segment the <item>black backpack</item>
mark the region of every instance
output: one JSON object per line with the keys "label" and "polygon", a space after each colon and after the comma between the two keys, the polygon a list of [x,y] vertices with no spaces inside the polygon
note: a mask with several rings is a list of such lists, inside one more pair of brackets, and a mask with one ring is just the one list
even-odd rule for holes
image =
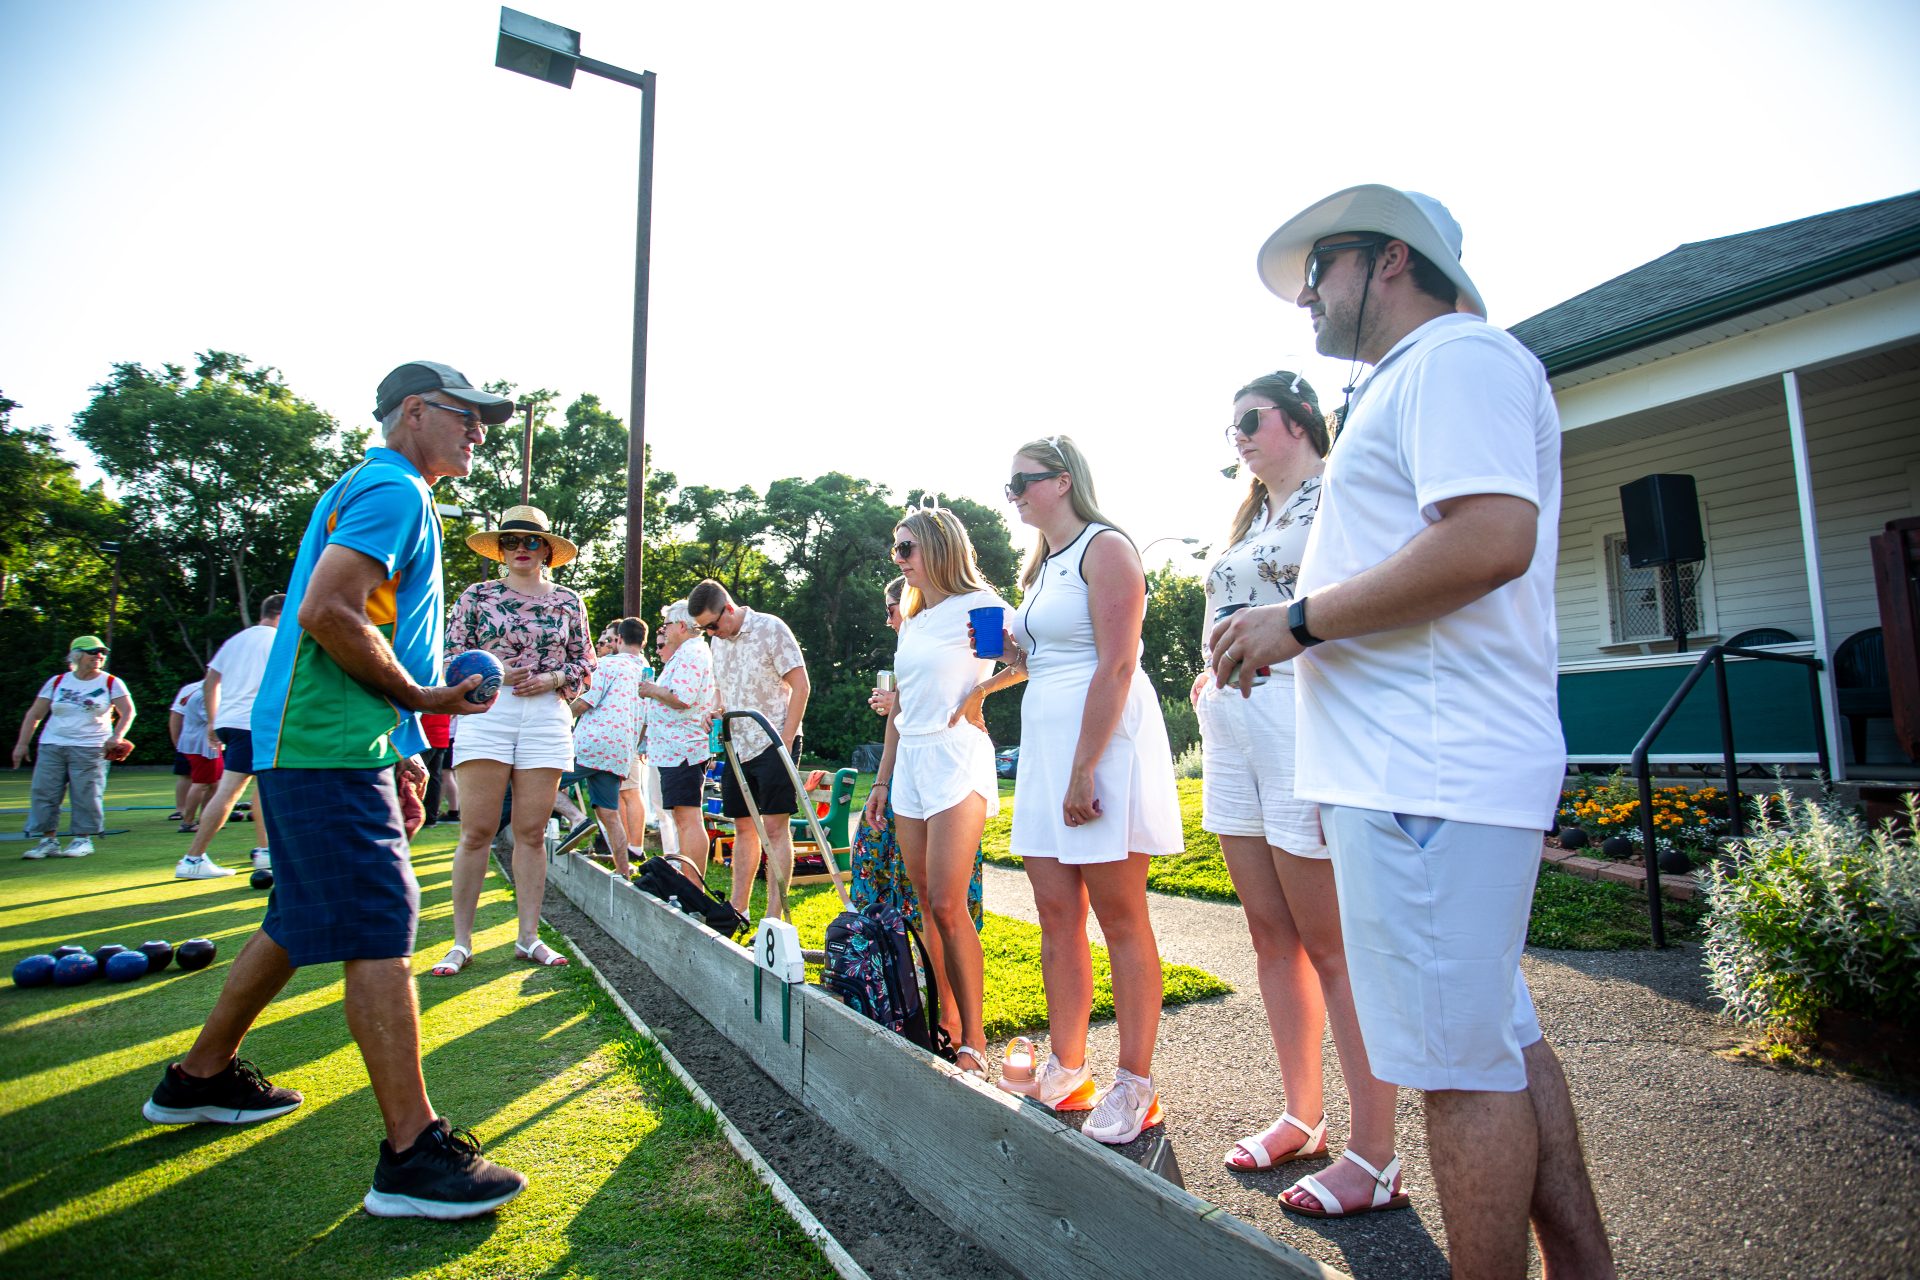
{"label": "black backpack", "polygon": [[[822,985],[849,1007],[950,1062],[957,1056],[940,1022],[937,987],[923,942],[895,908],[876,903],[862,911],[843,912],[827,927]],[[928,974],[924,1001],[913,961],[917,949],[922,969]]]}
{"label": "black backpack", "polygon": [[749,928],[750,921],[726,902],[711,897],[702,886],[676,868],[666,857],[653,857],[643,863],[633,881],[637,888],[702,921],[722,936],[735,937]]}

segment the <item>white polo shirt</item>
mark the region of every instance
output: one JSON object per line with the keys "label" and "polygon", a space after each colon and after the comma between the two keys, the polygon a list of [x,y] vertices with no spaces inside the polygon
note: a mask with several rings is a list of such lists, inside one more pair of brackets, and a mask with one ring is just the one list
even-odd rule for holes
{"label": "white polo shirt", "polygon": [[1452,313],[1430,321],[1398,342],[1355,394],[1350,415],[1328,460],[1319,512],[1308,541],[1296,594],[1304,597],[1385,561],[1436,520],[1438,502],[1469,495],[1504,494],[1527,499],[1539,512],[1534,557],[1524,576],[1431,623],[1314,646],[1297,660],[1298,739],[1296,793],[1304,800],[1474,823],[1544,830],[1555,811],[1566,761],[1557,709],[1557,643],[1554,591],[1561,489],[1559,421],[1542,365],[1515,338],[1476,316]]}

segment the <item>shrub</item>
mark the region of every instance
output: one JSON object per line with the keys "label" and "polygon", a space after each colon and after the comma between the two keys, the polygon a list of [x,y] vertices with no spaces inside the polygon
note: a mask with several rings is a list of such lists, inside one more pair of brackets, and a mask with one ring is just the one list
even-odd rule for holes
{"label": "shrub", "polygon": [[1184,697],[1162,696],[1160,702],[1172,754],[1177,759],[1183,756],[1190,747],[1196,747],[1200,740],[1200,732],[1195,708]]}
{"label": "shrub", "polygon": [[1851,812],[1810,801],[1796,801],[1783,792],[1762,801],[1759,833],[1734,845],[1730,860],[1707,869],[1708,926],[1706,960],[1711,987],[1734,1016],[1779,1032],[1810,1034],[1823,1013],[1833,1009],[1908,1024],[1920,1017],[1920,837],[1894,835],[1888,826],[1869,833]]}
{"label": "shrub", "polygon": [[1201,744],[1196,742],[1177,755],[1174,762],[1174,774],[1177,779],[1200,779],[1203,775],[1203,750]]}

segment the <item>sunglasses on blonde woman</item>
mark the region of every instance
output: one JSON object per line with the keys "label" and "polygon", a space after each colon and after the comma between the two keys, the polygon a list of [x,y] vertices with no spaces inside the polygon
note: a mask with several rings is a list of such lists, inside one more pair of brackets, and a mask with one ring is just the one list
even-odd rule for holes
{"label": "sunglasses on blonde woman", "polygon": [[1022,496],[1031,483],[1064,475],[1064,471],[1058,469],[1031,473],[1017,472],[1012,475],[1009,482],[1004,486],[1006,496],[1009,500]]}

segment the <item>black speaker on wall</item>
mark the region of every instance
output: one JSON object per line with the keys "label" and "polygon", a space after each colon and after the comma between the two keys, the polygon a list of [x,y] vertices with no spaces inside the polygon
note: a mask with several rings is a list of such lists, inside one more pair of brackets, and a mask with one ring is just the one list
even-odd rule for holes
{"label": "black speaker on wall", "polygon": [[1621,486],[1620,493],[1629,565],[1636,568],[1671,562],[1701,561],[1706,557],[1694,476],[1683,474],[1653,474]]}

